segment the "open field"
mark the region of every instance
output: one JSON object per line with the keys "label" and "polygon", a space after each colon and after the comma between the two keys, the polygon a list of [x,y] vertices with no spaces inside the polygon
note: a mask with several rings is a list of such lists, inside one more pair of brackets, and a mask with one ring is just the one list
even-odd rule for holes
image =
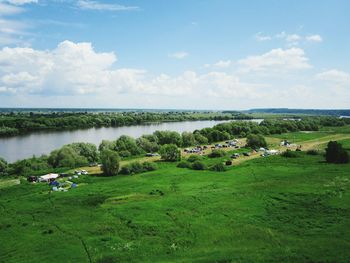
{"label": "open field", "polygon": [[[295,158],[285,158],[278,156],[254,159],[229,168],[227,172],[198,171],[176,168],[176,163],[158,162],[159,170],[132,176],[101,177],[83,176],[78,179],[79,187],[65,192],[50,192],[46,184],[22,184],[0,189],[0,262],[190,262],[347,262],[350,254],[350,165],[336,165],[324,163],[323,155],[309,156],[302,152]],[[204,156],[204,163],[211,164],[224,161],[226,157],[210,159]],[[348,148],[350,141],[345,135],[338,135],[338,139]],[[312,140],[304,143],[310,147],[317,143]],[[318,143],[327,139],[318,139]]]}

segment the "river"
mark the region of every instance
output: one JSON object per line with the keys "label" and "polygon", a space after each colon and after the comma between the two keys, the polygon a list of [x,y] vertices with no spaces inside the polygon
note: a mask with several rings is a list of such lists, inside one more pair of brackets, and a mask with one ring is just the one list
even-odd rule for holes
{"label": "river", "polygon": [[[213,126],[226,121],[186,121],[182,122],[156,123],[121,127],[95,128],[84,129],[68,131],[43,131],[12,137],[0,138],[0,157],[2,157],[9,162],[13,162],[18,160],[32,157],[33,155],[38,156],[44,154],[48,154],[53,150],[74,142],[88,142],[96,144],[98,146],[102,140],[114,140],[123,135],[127,135],[136,138],[144,134],[150,134],[157,130],[168,130],[180,132],[187,131],[191,132],[195,130]],[[255,119],[256,122],[261,122],[262,120]]]}

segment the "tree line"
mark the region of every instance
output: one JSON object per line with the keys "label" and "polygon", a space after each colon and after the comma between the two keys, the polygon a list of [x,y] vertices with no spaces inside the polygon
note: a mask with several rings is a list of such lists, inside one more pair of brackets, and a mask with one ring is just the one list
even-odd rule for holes
{"label": "tree line", "polygon": [[241,114],[235,113],[229,114],[217,112],[208,112],[204,113],[200,112],[107,112],[99,113],[77,112],[72,113],[66,112],[37,113],[31,112],[19,112],[17,113],[12,112],[8,113],[0,113],[0,136],[12,136],[40,130],[60,130],[79,129],[97,127],[116,127],[134,125],[156,122],[170,122],[179,121],[202,120],[228,120],[238,118],[242,118]]}
{"label": "tree line", "polygon": [[328,125],[336,126],[345,125],[339,118],[318,118],[306,118],[300,121],[286,120],[265,120],[260,123],[244,121],[240,121],[221,123],[211,128],[206,128],[192,132],[184,132],[180,134],[174,131],[156,131],[152,134],[144,135],[136,139],[129,136],[124,135],[113,141],[103,140],[98,147],[90,143],[75,143],[66,145],[59,149],[53,151],[48,155],[21,160],[11,164],[7,164],[5,160],[0,159],[0,175],[21,175],[25,176],[38,174],[53,169],[73,168],[87,165],[93,163],[108,161],[112,162],[120,158],[127,158],[140,155],[147,153],[154,153],[159,152],[163,158],[172,161],[180,160],[179,147],[188,147],[196,145],[203,145],[232,139],[241,137],[248,137],[253,144],[258,147],[262,147],[266,146],[263,136],[268,135],[305,130],[310,131],[317,131],[321,126]]}

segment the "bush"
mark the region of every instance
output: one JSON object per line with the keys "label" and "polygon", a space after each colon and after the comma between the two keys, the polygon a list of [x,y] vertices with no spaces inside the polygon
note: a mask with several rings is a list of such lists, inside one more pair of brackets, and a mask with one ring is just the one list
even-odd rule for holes
{"label": "bush", "polygon": [[125,175],[136,174],[144,172],[157,170],[158,168],[156,164],[151,162],[147,162],[141,163],[136,161],[122,167],[120,171],[120,173]]}
{"label": "bush", "polygon": [[197,155],[190,155],[187,160],[187,161],[192,163],[196,161],[199,161],[203,159],[201,156]]}
{"label": "bush", "polygon": [[315,150],[311,149],[313,150],[308,150],[306,153],[309,155],[318,155],[319,154],[317,150]]}
{"label": "bush", "polygon": [[224,163],[218,163],[216,164],[215,164],[212,166],[210,168],[211,171],[222,172],[226,171],[226,169],[224,165],[222,164]]}
{"label": "bush", "polygon": [[145,162],[142,164],[143,166],[144,171],[153,171],[158,169],[158,167],[156,163],[152,162]]}
{"label": "bush", "polygon": [[120,171],[119,173],[124,175],[128,175],[132,174],[132,172],[130,168],[130,166],[126,165],[127,166],[123,166]]}
{"label": "bush", "polygon": [[185,161],[182,161],[178,163],[177,166],[179,168],[190,168],[190,164],[189,163]]}
{"label": "bush", "polygon": [[326,161],[329,163],[348,163],[349,161],[349,156],[347,152],[347,151],[342,148],[342,145],[335,141],[330,141],[327,146],[326,151]]}
{"label": "bush", "polygon": [[212,151],[208,156],[211,158],[215,158],[222,157],[226,155],[225,151],[221,150],[218,150],[216,149]]}
{"label": "bush", "polygon": [[195,170],[203,170],[207,169],[207,167],[203,162],[199,161],[195,161],[191,166],[192,169]]}
{"label": "bush", "polygon": [[247,146],[253,148],[266,147],[267,145],[265,138],[261,135],[257,134],[251,134],[247,136]]}
{"label": "bush", "polygon": [[297,154],[296,153],[291,151],[292,150],[287,149],[289,150],[287,150],[281,154],[283,157],[289,158],[293,158],[297,157]]}
{"label": "bush", "polygon": [[160,152],[161,158],[166,161],[171,161],[173,162],[181,160],[181,152],[175,144],[166,144],[161,147]]}

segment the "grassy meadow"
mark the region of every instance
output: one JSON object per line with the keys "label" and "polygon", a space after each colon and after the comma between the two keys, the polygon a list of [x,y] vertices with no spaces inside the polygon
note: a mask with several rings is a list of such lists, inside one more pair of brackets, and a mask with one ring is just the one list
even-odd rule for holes
{"label": "grassy meadow", "polygon": [[[322,155],[308,155],[304,152],[298,152],[296,159],[279,156],[252,159],[241,163],[236,159],[226,172],[198,171],[176,167],[176,163],[157,162],[159,170],[130,176],[103,177],[99,176],[82,176],[76,180],[79,186],[66,192],[51,192],[47,184],[30,184],[22,180],[21,184],[4,183],[0,190],[0,262],[190,262],[348,262],[350,257],[350,164],[340,165],[325,163]],[[322,131],[310,134],[299,133],[289,134],[295,141],[312,147],[326,142],[331,134]],[[228,160],[229,153],[223,158],[212,158],[204,157],[203,162],[210,165]],[[335,138],[339,138],[345,148],[350,149],[350,138],[339,133]],[[272,143],[286,137],[282,135],[269,139]]]}

